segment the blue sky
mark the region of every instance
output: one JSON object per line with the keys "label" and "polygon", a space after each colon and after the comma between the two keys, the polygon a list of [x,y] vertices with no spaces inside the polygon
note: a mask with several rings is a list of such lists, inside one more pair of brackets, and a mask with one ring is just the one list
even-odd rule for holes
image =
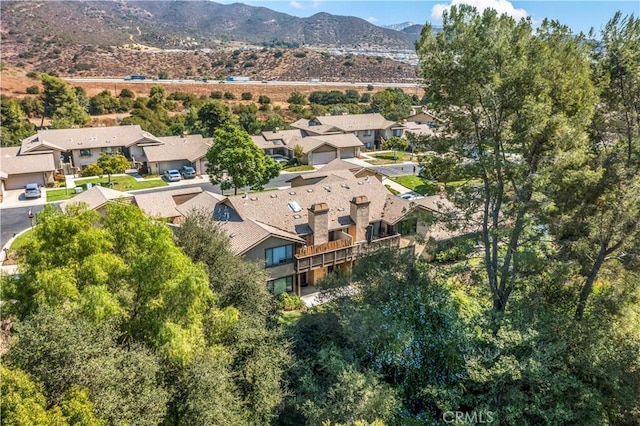
{"label": "blue sky", "polygon": [[325,12],[337,15],[356,16],[378,25],[394,24],[409,21],[421,24],[428,22],[438,25],[440,12],[452,4],[467,3],[480,8],[484,6],[491,7],[501,12],[505,12],[515,17],[531,16],[534,22],[539,22],[545,17],[558,20],[571,28],[574,32],[587,31],[592,27],[598,30],[619,10],[626,14],[640,15],[640,0],[610,1],[597,0],[563,1],[542,0],[536,1],[480,0],[453,0],[431,1],[420,0],[408,1],[394,1],[358,0],[354,1],[322,0],[311,1],[303,0],[286,1],[276,0],[257,0],[245,1],[217,0],[217,2],[226,4],[238,2],[254,6],[261,6],[299,17],[307,17],[319,12]]}

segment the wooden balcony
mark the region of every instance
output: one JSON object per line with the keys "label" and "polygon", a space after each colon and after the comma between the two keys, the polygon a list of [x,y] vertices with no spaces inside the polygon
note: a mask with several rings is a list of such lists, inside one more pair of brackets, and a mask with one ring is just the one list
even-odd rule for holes
{"label": "wooden balcony", "polygon": [[299,273],[329,266],[333,266],[355,260],[357,256],[369,254],[381,249],[399,247],[400,243],[400,234],[385,237],[374,240],[369,243],[364,242],[353,245],[351,237],[345,234],[348,238],[340,239],[317,245],[303,247],[297,250],[295,255],[296,261],[296,271]]}

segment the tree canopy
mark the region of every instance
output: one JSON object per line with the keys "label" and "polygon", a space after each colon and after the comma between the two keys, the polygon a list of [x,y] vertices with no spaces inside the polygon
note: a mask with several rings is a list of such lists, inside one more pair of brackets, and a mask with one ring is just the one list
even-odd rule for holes
{"label": "tree canopy", "polygon": [[208,171],[212,184],[220,184],[222,190],[233,188],[236,195],[239,188],[248,187],[252,189],[260,189],[272,179],[278,176],[280,168],[274,160],[263,153],[251,139],[250,135],[242,129],[232,125],[226,125],[215,130],[213,146],[207,151]]}

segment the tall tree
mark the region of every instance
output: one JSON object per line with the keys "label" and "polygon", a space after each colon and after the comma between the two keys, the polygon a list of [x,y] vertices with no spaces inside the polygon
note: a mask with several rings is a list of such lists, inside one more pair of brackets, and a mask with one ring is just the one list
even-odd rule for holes
{"label": "tall tree", "polygon": [[69,128],[75,126],[83,126],[90,121],[90,116],[86,111],[84,106],[78,101],[78,97],[75,91],[65,83],[62,79],[45,74],[42,74],[41,78],[44,89],[42,97],[45,107],[45,116],[50,117],[54,128]]}
{"label": "tall tree", "polygon": [[[632,16],[623,18],[618,12],[604,27],[600,42],[594,41],[594,79],[600,90],[601,99],[596,108],[595,118],[591,127],[591,148],[588,154],[576,159],[582,171],[578,174],[562,169],[550,177],[547,187],[550,191],[556,207],[551,224],[565,255],[572,260],[577,260],[582,267],[583,280],[575,314],[578,319],[583,317],[588,301],[601,270],[606,269],[608,261],[615,260],[631,266],[640,255],[637,245],[640,233],[640,105],[640,20]],[[571,186],[566,190],[556,183],[563,181]]]}
{"label": "tall tree", "polygon": [[204,104],[198,109],[197,116],[200,130],[204,137],[211,137],[218,128],[233,122],[233,117],[231,109],[222,102],[218,100],[210,100]]}
{"label": "tall tree", "polygon": [[443,16],[443,32],[434,35],[427,24],[418,45],[426,94],[431,100],[431,107],[443,120],[442,133],[435,139],[444,139],[453,153],[469,166],[469,175],[481,180],[482,184],[474,190],[468,190],[457,200],[470,216],[479,215],[484,252],[484,265],[496,312],[503,312],[514,289],[528,277],[527,268],[523,264],[534,248],[535,233],[524,239],[535,222],[535,208],[538,204],[540,189],[536,184],[540,173],[547,167],[554,167],[559,158],[569,164],[571,156],[579,155],[587,149],[587,132],[596,96],[590,77],[590,58],[584,38],[571,34],[568,28],[554,22],[544,21],[535,35],[530,21],[513,19],[487,8],[481,16],[474,8],[463,6],[453,8]]}
{"label": "tall tree", "polygon": [[260,189],[272,179],[279,175],[279,167],[273,159],[264,154],[252,140],[249,134],[244,130],[232,125],[225,125],[215,130],[213,146],[207,152],[208,167],[207,171],[213,184],[220,184],[222,190],[233,188],[236,195],[239,188],[248,186],[252,189]]}
{"label": "tall tree", "polygon": [[386,88],[386,89],[377,93],[372,96],[370,107],[371,112],[375,112],[379,113],[389,120],[398,121],[409,116],[410,115],[412,102],[410,97],[400,88]]}
{"label": "tall tree", "polygon": [[36,133],[35,126],[28,120],[19,103],[15,100],[2,95],[0,98],[0,141],[3,147],[6,146],[18,145],[23,139]]}

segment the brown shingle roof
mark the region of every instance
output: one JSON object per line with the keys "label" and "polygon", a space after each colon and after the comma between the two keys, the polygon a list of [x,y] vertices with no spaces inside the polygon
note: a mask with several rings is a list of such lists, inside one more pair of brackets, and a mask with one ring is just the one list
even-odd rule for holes
{"label": "brown shingle roof", "polygon": [[243,254],[250,249],[268,238],[272,236],[295,242],[303,243],[306,241],[294,234],[291,234],[254,220],[249,220],[237,222],[232,221],[224,222],[217,222],[227,235],[229,239],[232,251],[238,255]]}
{"label": "brown shingle roof", "polygon": [[204,139],[201,135],[197,134],[195,135],[162,137],[158,138],[164,144],[142,147],[149,162],[160,162],[178,160],[187,160],[192,163],[206,156],[207,151],[212,143],[212,139]]}
{"label": "brown shingle roof", "polygon": [[94,210],[99,208],[110,201],[122,198],[123,199],[128,199],[132,197],[132,195],[127,193],[100,186],[93,186],[93,187],[69,200],[61,204],[60,207],[64,212],[69,205],[80,203],[86,203],[89,207],[89,209]]}
{"label": "brown shingle roof", "polygon": [[316,133],[324,133],[334,129],[338,129],[343,132],[350,132],[362,130],[374,130],[387,129],[397,125],[397,123],[386,119],[379,113],[373,113],[369,114],[358,114],[336,115],[319,116],[314,120],[321,125],[310,125],[310,121],[302,119],[295,122],[290,126]]}
{"label": "brown shingle roof", "polygon": [[220,202],[226,199],[228,197],[206,191],[204,191],[193,198],[176,207],[176,208],[183,216],[187,216],[194,211],[203,211],[210,215],[213,214],[215,206]]}
{"label": "brown shingle roof", "polygon": [[[309,233],[307,208],[318,202],[325,202],[329,207],[329,230],[340,229],[352,224],[350,217],[350,202],[353,197],[364,195],[371,201],[370,207],[370,221],[387,220],[382,213],[389,192],[376,178],[357,178],[353,177],[349,180],[329,182],[323,181],[317,184],[274,191],[229,197],[225,203],[236,211],[242,220],[254,219],[263,223],[292,234],[304,235]],[[288,205],[292,201],[298,204],[302,210],[295,212]]]}
{"label": "brown shingle roof", "polygon": [[55,170],[54,160],[52,154],[38,154],[21,156],[17,155],[21,147],[4,147],[0,149],[0,169],[8,176],[18,174],[42,172],[51,172]]}
{"label": "brown shingle roof", "polygon": [[94,127],[71,129],[40,130],[36,135],[27,138],[22,141],[20,153],[22,155],[39,151],[48,151],[55,149],[64,151],[76,149],[83,149],[98,148],[114,146],[124,146],[128,147],[137,144],[161,144],[162,142],[150,133],[143,131],[139,125],[133,125],[129,126],[116,126]]}
{"label": "brown shingle roof", "polygon": [[173,218],[182,216],[182,214],[177,208],[177,204],[173,197],[175,196],[201,193],[203,188],[197,187],[192,188],[185,188],[167,191],[161,191],[134,195],[134,200],[138,207],[153,217],[168,218]]}

